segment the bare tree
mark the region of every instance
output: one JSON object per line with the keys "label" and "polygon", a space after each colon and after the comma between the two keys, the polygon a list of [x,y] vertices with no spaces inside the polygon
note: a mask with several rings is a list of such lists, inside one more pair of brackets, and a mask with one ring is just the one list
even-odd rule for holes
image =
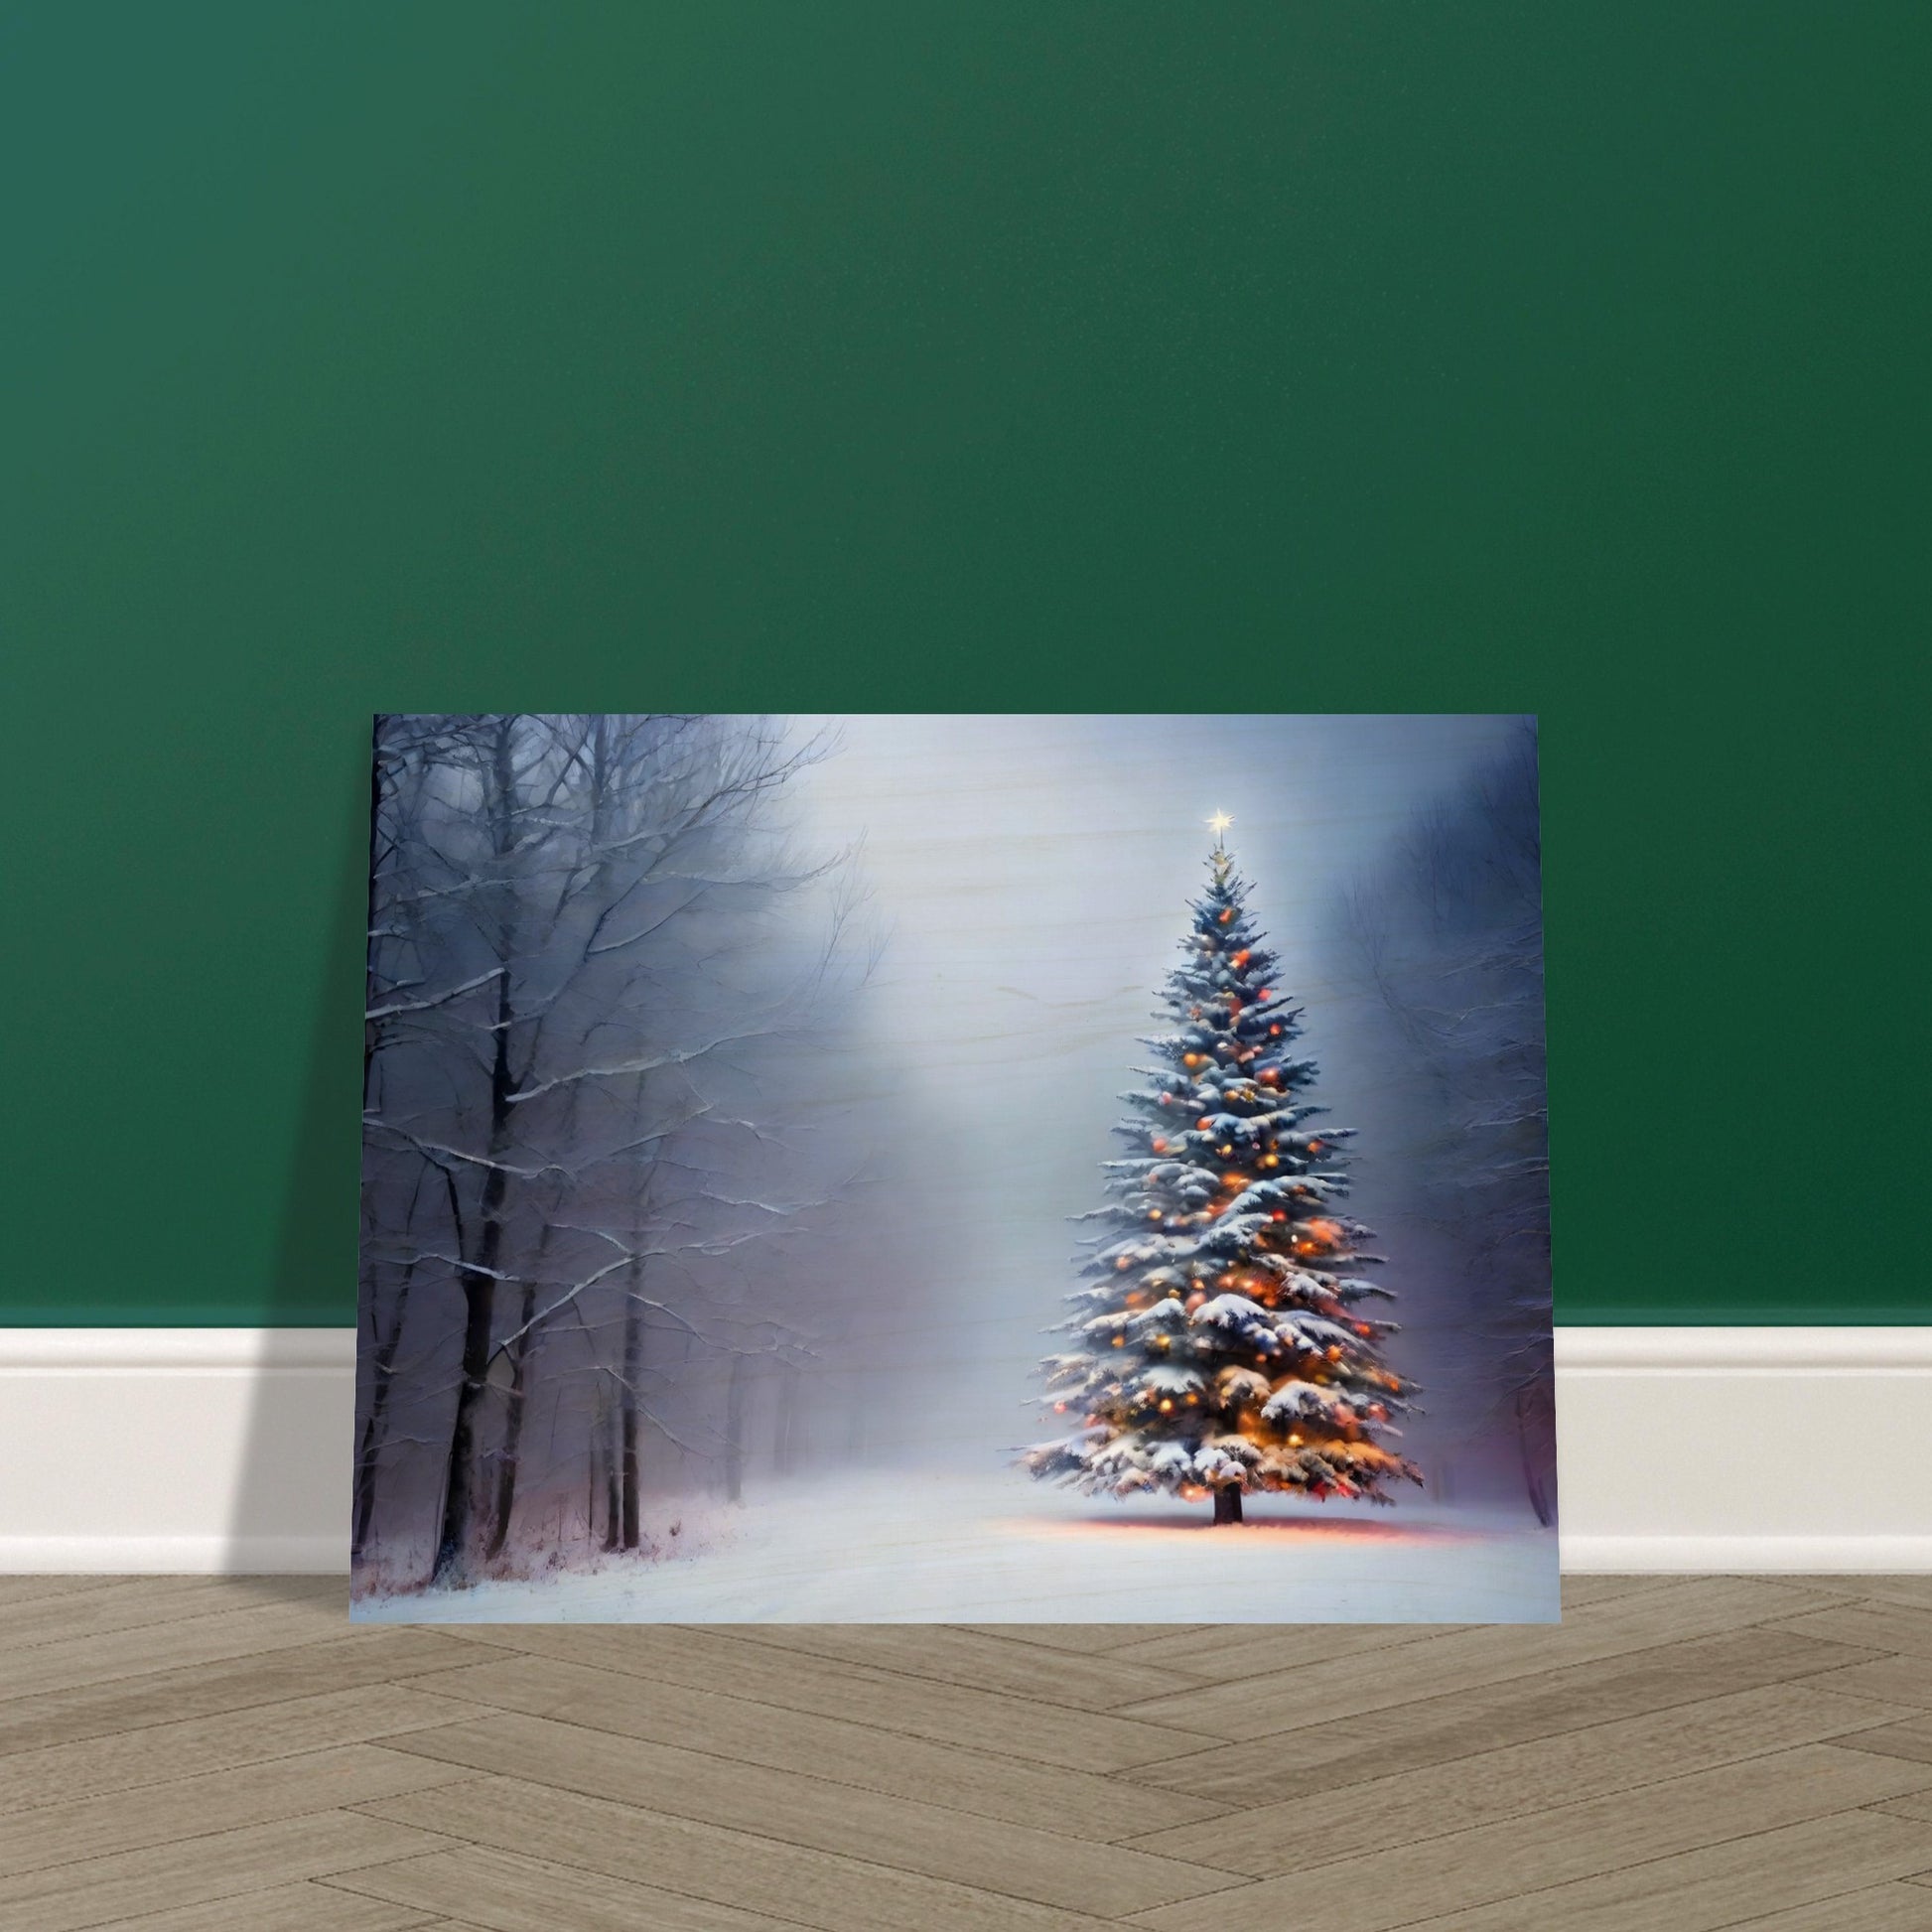
{"label": "bare tree", "polygon": [[1459,1348],[1459,1377],[1482,1391],[1475,1428],[1512,1438],[1524,1490],[1539,1521],[1555,1518],[1553,1378],[1550,1354],[1550,1252],[1537,760],[1534,726],[1526,721],[1509,749],[1420,818],[1383,866],[1354,889],[1343,911],[1346,929],[1390,1031],[1411,1132],[1399,1159],[1410,1211],[1440,1234],[1444,1251],[1458,1258],[1461,1308],[1446,1338]]}
{"label": "bare tree", "polygon": [[[702,1318],[710,1266],[799,1220],[805,1206],[731,1184],[748,1164],[765,1185],[790,1158],[746,1059],[780,1059],[822,1015],[841,981],[846,951],[845,855],[798,858],[776,807],[785,788],[828,749],[764,721],[680,716],[510,716],[380,719],[375,736],[365,1107],[363,1290],[367,1364],[358,1442],[357,1548],[366,1551],[380,1488],[403,1459],[382,1454],[396,1409],[418,1410],[421,1438],[444,1443],[433,1472],[431,1580],[459,1585],[511,1547],[546,1349],[567,1317],[569,1375],[548,1394],[547,1475],[566,1464],[588,1483],[587,1542],[603,1478],[607,1539],[640,1545],[641,1429],[675,1427],[647,1398],[651,1325],[686,1329],[699,1352],[731,1353],[731,1326]],[[426,1338],[415,1361],[398,1362],[404,1314],[430,1297],[458,1317],[410,1320]],[[683,1294],[645,1294],[659,1264],[683,1271]],[[810,901],[826,915],[813,941],[796,909]],[[662,1168],[674,1140],[681,1166]]]}

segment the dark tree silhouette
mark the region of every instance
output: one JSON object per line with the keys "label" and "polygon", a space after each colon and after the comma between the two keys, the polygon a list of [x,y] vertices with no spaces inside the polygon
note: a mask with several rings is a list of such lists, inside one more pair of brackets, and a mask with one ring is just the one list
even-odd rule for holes
{"label": "dark tree silhouette", "polygon": [[[364,1136],[363,1352],[353,1532],[359,1555],[408,1541],[381,1501],[406,1463],[434,1481],[397,1519],[430,1504],[428,1574],[439,1585],[462,1584],[514,1547],[519,1503],[535,1467],[560,1494],[607,1481],[606,1530],[623,1550],[639,1547],[644,1431],[654,1430],[722,1460],[727,1417],[670,1419],[652,1402],[648,1336],[657,1325],[687,1333],[702,1358],[728,1359],[743,1345],[740,1315],[712,1321],[705,1312],[722,1259],[803,1229],[833,1184],[778,1140],[787,1105],[746,1077],[747,1061],[781,1062],[848,986],[846,856],[796,857],[778,807],[785,790],[827,748],[760,719],[504,715],[378,719],[374,741]],[[751,1274],[766,1323],[796,1322],[781,1270]],[[531,1454],[539,1404],[548,1433]]]}
{"label": "dark tree silhouette", "polygon": [[1459,1314],[1441,1334],[1449,1374],[1478,1392],[1471,1437],[1501,1425],[1515,1442],[1523,1489],[1540,1522],[1554,1523],[1556,1511],[1546,1082],[1537,756],[1534,725],[1526,721],[1512,746],[1423,815],[1347,899],[1343,923],[1378,1004],[1407,1118],[1416,1123],[1395,1167],[1412,1210],[1441,1236],[1443,1251],[1458,1258]]}

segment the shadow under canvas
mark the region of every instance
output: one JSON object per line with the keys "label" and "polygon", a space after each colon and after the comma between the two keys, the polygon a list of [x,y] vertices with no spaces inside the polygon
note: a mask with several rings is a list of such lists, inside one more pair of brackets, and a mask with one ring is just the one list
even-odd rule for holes
{"label": "shadow under canvas", "polygon": [[[355,1073],[366,923],[367,868],[366,750],[357,744],[326,805],[335,824],[326,947],[314,1000],[274,1255],[261,1321],[267,1332],[263,1355],[253,1369],[244,1450],[227,1528],[231,1567],[250,1572],[345,1573],[352,1446],[342,1396],[347,1349],[337,1351],[327,1330],[346,1331],[353,1319],[358,1145]],[[252,1581],[272,1597],[299,1588],[292,1579],[260,1574]]]}

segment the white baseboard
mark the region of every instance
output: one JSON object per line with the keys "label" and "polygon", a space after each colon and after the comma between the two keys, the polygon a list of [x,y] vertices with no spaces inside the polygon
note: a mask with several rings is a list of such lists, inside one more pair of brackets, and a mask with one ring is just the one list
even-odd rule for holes
{"label": "white baseboard", "polygon": [[[1566,1571],[1823,1573],[1932,1572],[1932,1326],[1816,1328],[1560,1328],[1557,1335],[1563,1563]],[[329,1573],[346,1570],[354,1337],[348,1328],[299,1329],[0,1329],[0,1572]],[[1857,1422],[1858,1469],[1830,1449]]]}
{"label": "white baseboard", "polygon": [[0,1573],[328,1574],[347,1570],[355,1335],[350,1328],[215,1329],[0,1329]]}
{"label": "white baseboard", "polygon": [[1564,1569],[1573,1572],[1932,1572],[1932,1326],[1799,1327],[1586,1328],[1557,1329],[1560,1499]]}
{"label": "white baseboard", "polygon": [[198,1535],[0,1536],[0,1575],[108,1575],[242,1576],[345,1574],[348,1568],[347,1535],[280,1536],[220,1533]]}

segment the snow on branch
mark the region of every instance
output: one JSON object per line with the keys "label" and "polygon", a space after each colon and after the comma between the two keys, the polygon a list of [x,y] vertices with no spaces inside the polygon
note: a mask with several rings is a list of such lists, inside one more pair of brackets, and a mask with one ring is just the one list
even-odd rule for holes
{"label": "snow on branch", "polygon": [[506,1097],[511,1104],[518,1104],[582,1081],[638,1075],[691,1063],[725,1045],[749,1039],[769,1036],[780,1030],[770,1025],[725,1033],[695,1046],[671,1049],[607,1066],[581,1068],[509,1093]]}
{"label": "snow on branch", "polygon": [[365,1021],[374,1021],[398,1015],[426,1011],[446,1004],[503,977],[507,969],[499,965],[461,985],[425,999],[395,1003],[365,1010]]}

